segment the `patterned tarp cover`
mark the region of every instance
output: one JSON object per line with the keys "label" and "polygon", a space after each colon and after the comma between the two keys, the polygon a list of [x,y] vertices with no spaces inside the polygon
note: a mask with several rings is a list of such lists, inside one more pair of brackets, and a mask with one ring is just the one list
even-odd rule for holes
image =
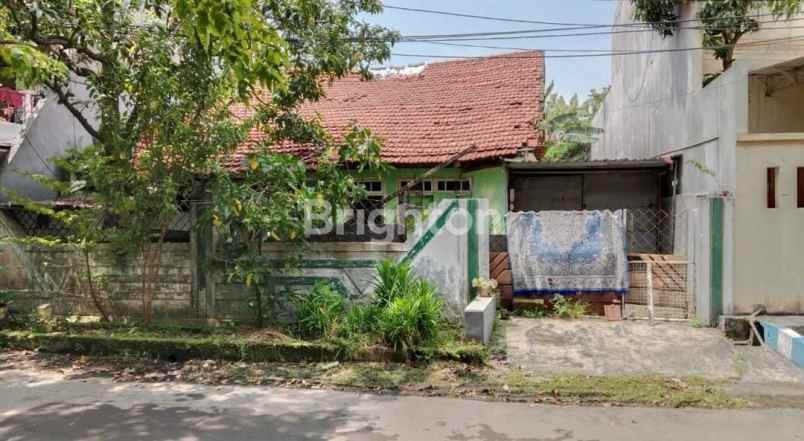
{"label": "patterned tarp cover", "polygon": [[509,213],[507,223],[508,250],[510,255],[515,295],[546,294],[567,294],[597,292],[614,292],[623,293],[628,290],[627,258],[625,248],[626,227],[624,211],[550,211]]}

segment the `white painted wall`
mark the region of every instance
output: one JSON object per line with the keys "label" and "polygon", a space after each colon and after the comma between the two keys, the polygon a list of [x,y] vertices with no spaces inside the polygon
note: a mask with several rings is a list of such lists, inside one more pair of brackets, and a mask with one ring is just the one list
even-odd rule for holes
{"label": "white painted wall", "polygon": [[[746,211],[740,198],[751,197],[739,189],[741,185],[750,185],[750,181],[738,164],[738,137],[752,130],[769,131],[788,131],[802,124],[801,114],[804,97],[798,87],[779,92],[773,100],[767,98],[749,74],[753,71],[804,55],[803,41],[757,44],[763,41],[804,35],[804,29],[796,29],[798,22],[764,24],[765,29],[742,39],[731,68],[705,87],[703,83],[704,73],[719,70],[719,62],[714,62],[710,51],[686,51],[682,49],[702,46],[702,33],[697,29],[681,29],[675,36],[664,38],[654,32],[629,32],[612,35],[612,50],[617,51],[649,50],[653,49],[674,51],[614,57],[612,64],[612,88],[594,122],[605,131],[592,148],[592,159],[643,159],[682,154],[684,159],[681,194],[677,199],[677,222],[686,218],[684,227],[687,237],[676,241],[679,248],[676,254],[686,254],[695,264],[691,278],[698,300],[698,317],[708,322],[709,268],[709,231],[708,198],[725,196],[724,231],[724,309],[726,313],[743,310],[746,303],[743,271],[752,267],[750,274],[754,284],[781,283],[788,288],[801,283],[800,272],[788,267],[784,272],[758,263],[763,257],[751,250],[763,242],[753,238],[751,228],[757,229],[756,220]],[[631,1],[619,2],[615,23],[620,24],[633,22]],[[696,16],[697,3],[689,2],[681,7],[681,19],[690,19]],[[789,234],[801,236],[803,230],[795,217],[781,222],[799,226],[799,230],[789,230]],[[768,298],[787,295],[781,290],[767,290]],[[789,159],[804,160],[804,154],[795,151]],[[804,247],[799,247],[795,257],[801,262]]]}
{"label": "white painted wall", "polygon": [[[804,314],[804,208],[797,208],[796,167],[804,167],[804,133],[778,135],[751,135],[742,137],[737,146],[737,173],[739,177],[734,220],[735,236],[739,238],[735,243],[734,287],[733,292],[734,311],[738,313],[750,313],[754,304],[764,304],[771,313],[791,313]],[[767,197],[766,172],[767,167],[779,167],[777,186],[777,208],[769,210],[766,206]]]}
{"label": "white painted wall", "polygon": [[[411,262],[411,266],[416,274],[429,280],[440,290],[447,304],[448,314],[454,318],[461,318],[470,298],[470,282],[468,272],[469,249],[466,231],[473,221],[467,210],[468,199],[443,200],[432,211],[424,228],[409,239],[406,245],[412,250],[427,234],[428,229],[434,233],[433,237]],[[478,261],[480,265],[478,277],[489,278],[489,241],[488,226],[489,218],[477,220],[478,242]],[[436,228],[435,223],[453,201],[457,201],[459,207],[448,215],[447,224],[442,228]],[[487,212],[489,204],[487,200],[478,199],[478,211]]]}
{"label": "white painted wall", "polygon": [[794,79],[781,76],[765,77],[755,77],[750,80],[749,113],[749,133],[769,133],[804,132],[804,83],[802,76],[799,72]]}

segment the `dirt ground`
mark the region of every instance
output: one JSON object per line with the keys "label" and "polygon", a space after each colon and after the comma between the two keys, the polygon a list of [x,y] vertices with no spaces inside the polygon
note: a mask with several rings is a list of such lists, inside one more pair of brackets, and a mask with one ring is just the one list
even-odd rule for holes
{"label": "dirt ground", "polygon": [[776,354],[762,347],[735,346],[724,338],[718,329],[694,327],[685,322],[657,322],[653,325],[646,321],[631,321],[611,322],[593,319],[573,320],[513,318],[506,325],[507,352],[511,364],[537,373],[574,372],[592,375],[639,374],[655,374],[685,376],[698,376],[710,379],[736,380],[743,383],[779,383],[799,385],[804,394],[804,372]]}

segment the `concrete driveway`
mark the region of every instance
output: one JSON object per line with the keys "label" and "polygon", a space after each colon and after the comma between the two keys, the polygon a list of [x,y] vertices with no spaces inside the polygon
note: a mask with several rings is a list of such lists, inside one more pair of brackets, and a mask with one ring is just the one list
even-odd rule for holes
{"label": "concrete driveway", "polygon": [[804,384],[804,372],[776,354],[762,347],[735,346],[724,338],[719,330],[708,328],[697,328],[683,322],[657,322],[653,325],[646,321],[631,321],[611,322],[595,319],[573,320],[512,318],[506,325],[506,336],[511,364],[539,373],[575,372],[592,375],[639,374],[658,374],[678,376],[699,376],[711,379],[733,379],[748,383],[779,383]]}

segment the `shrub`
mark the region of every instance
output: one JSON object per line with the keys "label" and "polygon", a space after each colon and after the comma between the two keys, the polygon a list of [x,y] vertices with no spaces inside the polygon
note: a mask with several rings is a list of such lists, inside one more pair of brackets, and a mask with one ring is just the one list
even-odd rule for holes
{"label": "shrub", "polygon": [[352,306],[348,311],[345,318],[345,322],[343,326],[340,330],[340,335],[347,338],[359,335],[367,335],[376,334],[378,318],[381,311],[380,307],[373,303],[363,305],[357,304]]}
{"label": "shrub", "polygon": [[434,287],[425,281],[416,279],[407,291],[397,296],[383,309],[378,318],[378,328],[383,341],[396,350],[401,350],[410,353],[418,347],[432,341],[437,335],[443,320],[443,303]]}
{"label": "shrub", "polygon": [[378,274],[375,280],[374,292],[375,296],[375,302],[381,309],[392,303],[395,299],[412,290],[417,279],[413,273],[409,265],[405,263],[396,263],[390,260],[386,260],[377,265],[377,270]]}
{"label": "shrub", "polygon": [[10,291],[6,291],[0,290],[0,306],[5,306],[11,304],[13,301],[15,296],[13,295],[15,294]]}
{"label": "shrub", "polygon": [[580,300],[572,299],[556,294],[552,300],[552,306],[554,315],[560,318],[578,319],[583,317],[587,312],[587,304]]}
{"label": "shrub", "polygon": [[297,297],[293,302],[296,309],[297,320],[295,324],[297,336],[305,338],[330,338],[335,336],[339,323],[346,311],[345,298],[327,283],[317,283],[311,293]]}

